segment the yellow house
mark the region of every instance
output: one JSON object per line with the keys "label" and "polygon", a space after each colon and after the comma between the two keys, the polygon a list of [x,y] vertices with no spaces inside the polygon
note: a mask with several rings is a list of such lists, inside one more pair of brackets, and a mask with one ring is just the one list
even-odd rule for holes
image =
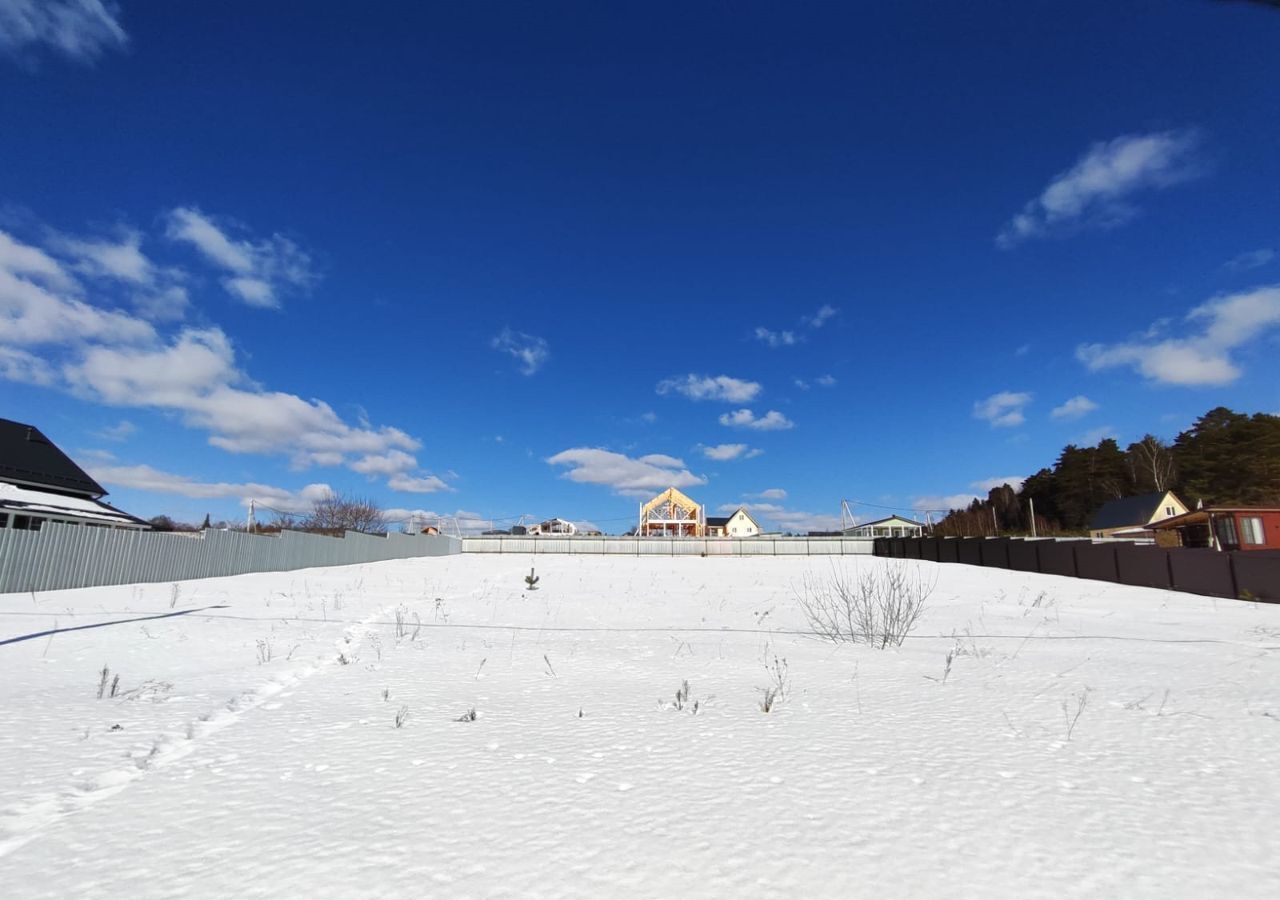
{"label": "yellow house", "polygon": [[1190,511],[1172,491],[1163,491],[1112,500],[1104,504],[1091,518],[1089,526],[1090,536],[1094,538],[1123,537],[1149,537],[1154,534],[1149,528],[1153,523],[1189,512]]}
{"label": "yellow house", "polygon": [[703,507],[672,486],[641,506],[637,531],[638,536],[672,536],[703,537],[706,531],[706,521]]}
{"label": "yellow house", "polygon": [[744,507],[739,507],[732,515],[725,517],[706,517],[706,537],[725,537],[738,538],[758,536],[761,532],[760,526],[750,515]]}

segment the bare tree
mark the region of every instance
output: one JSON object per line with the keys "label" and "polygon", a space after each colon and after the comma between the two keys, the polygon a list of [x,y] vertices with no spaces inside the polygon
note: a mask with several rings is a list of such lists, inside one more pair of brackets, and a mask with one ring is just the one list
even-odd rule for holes
{"label": "bare tree", "polygon": [[1148,434],[1140,441],[1131,445],[1128,450],[1139,471],[1139,483],[1149,478],[1153,489],[1158,492],[1164,492],[1172,486],[1176,472],[1174,459],[1168,447],[1156,437]]}
{"label": "bare tree", "polygon": [[312,511],[301,523],[301,530],[338,535],[345,531],[372,533],[382,531],[385,527],[386,518],[384,513],[371,499],[335,492],[315,502]]}

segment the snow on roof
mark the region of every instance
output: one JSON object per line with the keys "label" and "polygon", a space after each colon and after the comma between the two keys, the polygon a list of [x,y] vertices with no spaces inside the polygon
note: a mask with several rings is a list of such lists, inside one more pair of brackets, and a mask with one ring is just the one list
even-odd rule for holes
{"label": "snow on roof", "polygon": [[0,508],[34,515],[70,517],[100,521],[105,523],[137,525],[142,524],[141,520],[104,503],[83,497],[72,496],[22,487],[0,481]]}

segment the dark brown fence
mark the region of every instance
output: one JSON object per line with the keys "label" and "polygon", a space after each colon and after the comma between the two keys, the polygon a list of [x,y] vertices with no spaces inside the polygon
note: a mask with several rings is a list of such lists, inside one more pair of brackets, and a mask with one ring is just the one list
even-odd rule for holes
{"label": "dark brown fence", "polygon": [[1280,602],[1280,551],[1221,552],[1186,548],[1164,548],[1120,542],[1094,543],[1088,539],[948,538],[883,538],[874,540],[874,553],[878,556],[956,563],[1107,581],[1122,584],[1175,590],[1209,596]]}

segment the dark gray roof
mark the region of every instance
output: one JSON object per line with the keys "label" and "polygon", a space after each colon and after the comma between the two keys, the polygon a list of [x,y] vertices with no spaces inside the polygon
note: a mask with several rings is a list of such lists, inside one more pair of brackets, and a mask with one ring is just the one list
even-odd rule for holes
{"label": "dark gray roof", "polygon": [[57,491],[96,498],[105,495],[106,491],[40,431],[33,426],[0,418],[0,480],[12,483],[34,485]]}
{"label": "dark gray roof", "polygon": [[711,526],[722,527],[726,526],[731,516],[715,517],[709,517],[706,518],[706,525]]}
{"label": "dark gray roof", "polygon": [[1107,501],[1090,519],[1090,530],[1100,530],[1145,525],[1153,516],[1166,492],[1155,492]]}

